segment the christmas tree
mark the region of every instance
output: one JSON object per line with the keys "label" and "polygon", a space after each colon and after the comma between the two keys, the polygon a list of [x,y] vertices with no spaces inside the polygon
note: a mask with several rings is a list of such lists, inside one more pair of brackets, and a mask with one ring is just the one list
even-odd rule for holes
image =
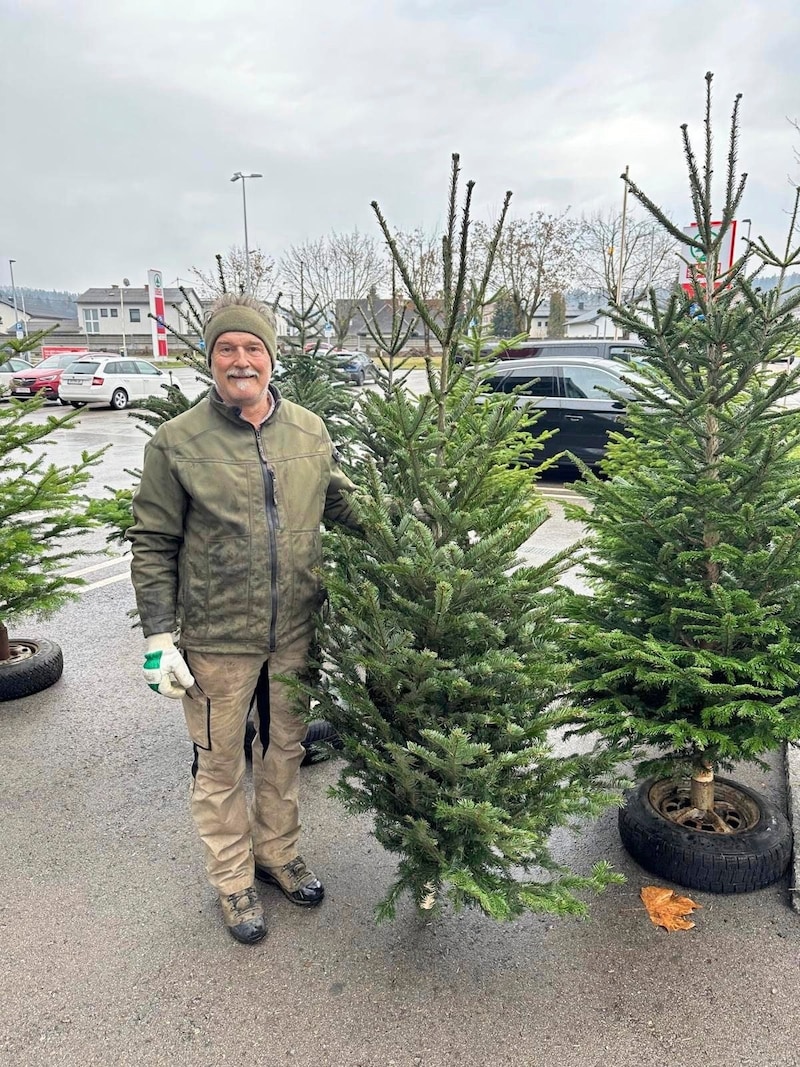
{"label": "christmas tree", "polygon": [[92,453],[84,451],[78,463],[66,465],[49,462],[36,447],[47,442],[55,432],[74,425],[77,411],[58,417],[50,416],[43,422],[32,421],[29,416],[43,407],[44,396],[25,401],[12,400],[0,408],[0,601],[0,664],[11,661],[12,651],[8,628],[23,616],[47,617],[74,595],[83,581],[64,574],[64,565],[81,553],[79,549],[69,547],[68,540],[93,525],[87,514],[87,501],[82,491],[89,479],[89,470],[99,459],[105,448]]}
{"label": "christmas tree", "polygon": [[575,695],[582,704],[581,732],[600,731],[609,750],[637,750],[641,775],[691,776],[689,794],[678,802],[674,821],[730,832],[714,801],[715,773],[800,736],[800,511],[800,412],[785,403],[798,388],[799,370],[775,370],[768,364],[800,346],[800,292],[780,286],[764,294],[757,289],[758,271],[765,264],[778,268],[783,279],[800,256],[796,241],[797,199],[784,254],[778,254],[760,238],[730,264],[722,253],[732,239],[746,178],[736,176],[739,97],[733,107],[722,209],[712,207],[713,157],[710,78],[708,74],[703,157],[698,160],[684,125],[683,140],[696,226],[688,237],[630,180],[629,191],[682,246],[690,266],[686,293],[677,288],[663,309],[651,291],[649,314],[616,306],[616,323],[646,341],[646,361],[628,379],[635,398],[627,410],[627,435],[612,445],[604,479],[585,469],[582,490],[592,507],[571,510],[591,531],[590,553],[583,563],[594,594],[572,599]]}
{"label": "christmas tree", "polygon": [[[419,314],[443,349],[441,359],[427,358],[428,393],[413,397],[400,379],[384,377],[381,388],[364,394],[356,414],[358,463],[352,471],[361,488],[354,503],[364,528],[360,539],[337,531],[326,535],[330,561],[325,576],[331,599],[320,666],[327,682],[320,709],[341,734],[346,762],[334,791],[349,811],[373,814],[375,838],[398,858],[396,878],[377,910],[378,918],[392,917],[400,894],[409,893],[419,909],[433,908],[448,899],[456,906],[476,906],[495,919],[509,919],[527,910],[579,915],[586,910],[579,891],[606,887],[615,877],[604,862],[584,876],[560,867],[549,848],[551,830],[595,813],[609,802],[606,775],[610,761],[589,755],[556,755],[549,740],[564,718],[559,700],[565,681],[563,595],[557,584],[566,562],[561,556],[536,567],[521,562],[520,548],[548,515],[536,488],[537,468],[529,463],[531,415],[515,405],[515,397],[485,393],[479,365],[482,336],[478,328],[491,264],[469,285],[466,256],[473,183],[469,183],[458,222],[458,157],[453,158],[447,227],[442,244],[443,314],[434,318],[421,298],[380,210],[374,205],[384,236]],[[474,359],[457,363],[455,354],[469,332]],[[491,248],[495,248],[511,194],[507,195]]]}

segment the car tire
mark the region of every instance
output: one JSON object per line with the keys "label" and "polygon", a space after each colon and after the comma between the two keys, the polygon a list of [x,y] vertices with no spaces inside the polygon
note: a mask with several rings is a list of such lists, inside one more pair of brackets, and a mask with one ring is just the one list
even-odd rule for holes
{"label": "car tire", "polygon": [[357,373],[355,377],[355,383],[359,386],[363,386],[365,383],[365,372],[362,370]]}
{"label": "car tire", "polygon": [[12,637],[10,641],[12,656],[12,660],[0,662],[0,702],[14,700],[35,694],[55,684],[63,674],[63,655],[60,647],[53,642],[46,640]]}
{"label": "car tire", "polygon": [[792,846],[791,827],[783,812],[765,797],[741,784],[722,778],[716,778],[717,797],[731,808],[747,813],[741,829],[728,833],[717,833],[676,824],[662,813],[663,799],[671,789],[677,793],[682,784],[651,777],[629,792],[625,805],[619,812],[618,823],[621,840],[629,854],[643,867],[654,875],[685,887],[713,893],[730,894],[754,891],[770,885],[783,876],[789,863]]}
{"label": "car tire", "polygon": [[[342,743],[336,730],[328,721],[319,719],[311,721],[308,726],[306,735],[302,742],[305,752],[301,766],[306,766],[326,760],[330,755],[329,748],[341,749]],[[256,726],[252,720],[247,720],[244,744],[246,759],[252,760],[252,746],[256,731]]]}
{"label": "car tire", "polygon": [[111,409],[120,411],[125,409],[128,404],[128,395],[124,389],[120,388],[114,390],[110,402]]}
{"label": "car tire", "polygon": [[74,408],[81,408],[85,406],[85,402],[81,402],[71,401],[69,402],[61,400],[62,403],[68,403]]}

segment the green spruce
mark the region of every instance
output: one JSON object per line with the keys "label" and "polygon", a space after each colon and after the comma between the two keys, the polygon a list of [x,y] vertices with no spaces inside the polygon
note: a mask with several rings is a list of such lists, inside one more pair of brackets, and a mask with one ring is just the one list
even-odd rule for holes
{"label": "green spruce", "polygon": [[[419,315],[441,346],[443,357],[426,359],[428,392],[411,396],[401,376],[384,376],[378,389],[363,393],[355,418],[358,431],[353,475],[361,487],[355,504],[364,528],[360,539],[336,532],[326,535],[330,562],[325,575],[332,606],[324,630],[322,714],[340,730],[346,763],[334,791],[349,811],[372,814],[376,839],[397,858],[396,877],[376,912],[380,919],[394,916],[398,898],[407,892],[419,908],[476,906],[494,919],[510,919],[528,910],[583,915],[582,891],[601,889],[616,878],[604,862],[584,876],[559,866],[549,846],[552,830],[598,812],[609,802],[605,764],[590,755],[557,755],[550,740],[564,718],[560,699],[565,683],[563,592],[557,584],[566,562],[562,556],[535,567],[521,562],[520,549],[548,515],[536,488],[537,469],[522,460],[529,455],[531,416],[509,396],[485,394],[480,369],[481,333],[469,327],[480,318],[492,259],[476,286],[468,286],[466,268],[472,182],[458,211],[459,157],[454,157],[442,258],[443,315],[434,317],[420,296],[380,210],[374,205],[383,233]],[[460,363],[454,358],[469,333],[474,358]],[[491,247],[495,249],[508,203],[508,193]]]}
{"label": "green spruce", "polygon": [[66,575],[64,567],[80,553],[80,549],[69,547],[69,539],[94,525],[87,513],[87,499],[82,491],[89,480],[91,467],[96,464],[105,449],[91,453],[84,451],[78,463],[65,465],[47,461],[39,446],[51,442],[53,434],[73,426],[78,412],[39,421],[35,416],[44,403],[44,396],[27,401],[12,400],[0,408],[0,662],[9,658],[8,627],[24,616],[47,617],[76,595],[82,579]]}
{"label": "green spruce", "polygon": [[698,160],[684,125],[683,140],[697,233],[690,241],[631,180],[628,190],[676,241],[688,242],[693,282],[690,293],[677,289],[662,308],[651,290],[649,315],[629,307],[614,307],[616,323],[646,341],[646,362],[628,377],[635,396],[627,411],[627,434],[612,445],[603,479],[585,469],[582,490],[592,506],[571,512],[590,528],[590,552],[583,564],[593,595],[572,598],[574,682],[582,733],[600,732],[609,751],[636,752],[641,775],[692,776],[692,807],[713,813],[713,771],[759,757],[782,742],[800,737],[800,510],[800,412],[786,404],[800,384],[798,369],[775,370],[770,362],[800,346],[800,292],[780,286],[764,294],[757,289],[758,271],[765,262],[785,273],[798,262],[794,214],[784,255],[777,254],[759,239],[729,267],[719,260],[744,191],[745,176],[737,176],[738,96],[733,109],[721,208],[712,205],[711,78],[708,74],[703,159]]}

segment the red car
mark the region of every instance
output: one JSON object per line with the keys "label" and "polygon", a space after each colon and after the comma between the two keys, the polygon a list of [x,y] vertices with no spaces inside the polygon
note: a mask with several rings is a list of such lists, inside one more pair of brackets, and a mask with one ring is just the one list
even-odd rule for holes
{"label": "red car", "polygon": [[48,400],[58,400],[58,390],[63,369],[78,359],[80,354],[75,352],[58,354],[48,357],[29,369],[13,376],[9,384],[11,395],[18,397],[29,397],[43,390]]}

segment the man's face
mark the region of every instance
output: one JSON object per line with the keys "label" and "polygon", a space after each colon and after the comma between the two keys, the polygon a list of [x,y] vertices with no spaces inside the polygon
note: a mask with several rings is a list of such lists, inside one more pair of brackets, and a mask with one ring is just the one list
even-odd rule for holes
{"label": "man's face", "polygon": [[268,351],[262,340],[251,333],[230,331],[220,335],[213,348],[211,362],[212,377],[218,392],[225,403],[241,408],[256,407],[265,401],[272,372],[272,365]]}

